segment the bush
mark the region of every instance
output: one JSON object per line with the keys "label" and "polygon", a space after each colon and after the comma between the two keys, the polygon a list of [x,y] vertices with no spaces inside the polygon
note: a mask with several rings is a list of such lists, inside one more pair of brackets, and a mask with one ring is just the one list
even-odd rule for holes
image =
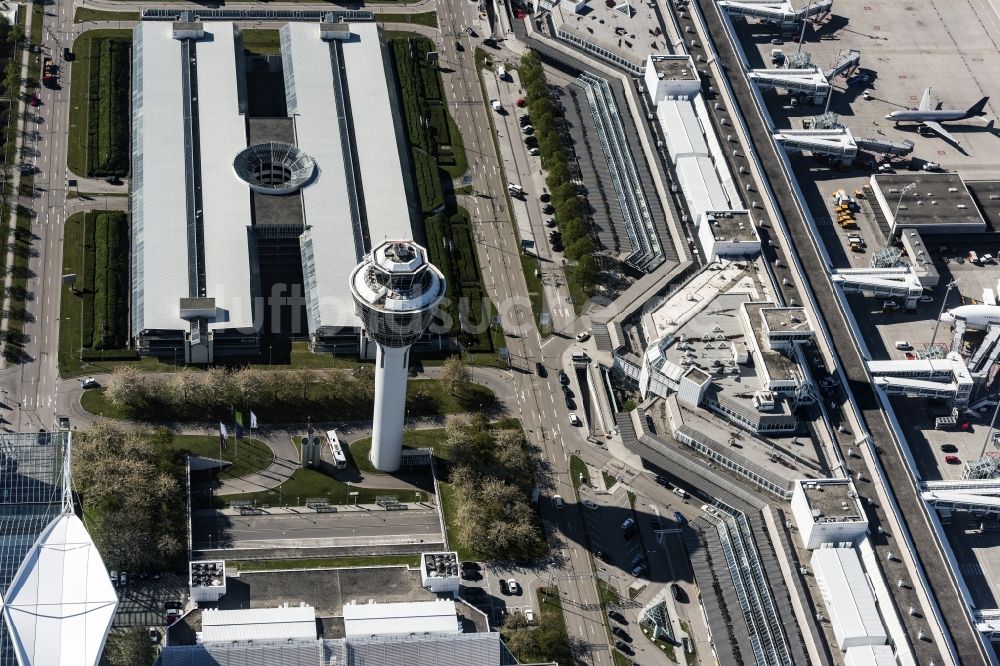
{"label": "bush", "polygon": [[129,43],[121,38],[92,39],[89,50],[90,74],[88,121],[88,176],[126,175],[128,171],[129,159],[129,135],[130,120],[128,116],[130,83]]}
{"label": "bush", "polygon": [[101,213],[96,217],[95,240],[93,328],[92,327],[93,347],[97,349],[116,349],[124,346],[127,314],[127,280],[128,270],[127,266],[128,252],[125,214],[119,213]]}

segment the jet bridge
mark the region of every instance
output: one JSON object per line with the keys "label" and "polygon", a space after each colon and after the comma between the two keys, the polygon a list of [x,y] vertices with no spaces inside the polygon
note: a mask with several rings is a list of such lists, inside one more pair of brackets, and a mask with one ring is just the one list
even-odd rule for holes
{"label": "jet bridge", "polygon": [[896,142],[881,138],[867,137],[855,138],[855,142],[858,148],[864,150],[874,153],[890,155],[903,156],[910,154],[914,148],[914,142],[907,139],[902,141]]}
{"label": "jet bridge", "polygon": [[973,373],[984,377],[1000,359],[1000,326],[994,325],[988,326],[988,332],[971,358],[969,364],[970,369]]}
{"label": "jet bridge", "polygon": [[851,49],[845,52],[842,52],[833,67],[825,71],[824,74],[827,80],[831,80],[840,75],[850,76],[856,70],[860,64],[861,51],[855,49]]}
{"label": "jet bridge", "polygon": [[957,481],[925,481],[920,483],[921,497],[936,509],[949,509],[953,511],[964,511],[980,514],[1000,514],[1000,479],[969,479]]}
{"label": "jet bridge", "polygon": [[814,155],[822,155],[834,158],[843,165],[849,165],[856,157],[858,148],[850,131],[845,128],[822,130],[781,130],[773,134],[774,141],[788,151],[808,152]]}
{"label": "jet bridge", "polygon": [[883,360],[867,362],[868,369],[873,378],[874,385],[884,390],[887,394],[911,397],[945,399],[959,405],[968,404],[975,383],[960,354],[951,352],[943,359]]}
{"label": "jet bridge", "polygon": [[795,10],[789,1],[758,2],[753,0],[720,0],[717,5],[730,15],[746,17],[779,24],[783,28],[789,28],[806,19],[828,13],[832,10],[832,0],[822,0],[815,2],[800,10]]}
{"label": "jet bridge", "polygon": [[749,80],[764,89],[768,88],[785,90],[789,92],[809,95],[813,104],[823,104],[830,93],[830,85],[818,65],[807,68],[795,69],[784,68],[774,69],[757,69],[751,70],[747,73]]}
{"label": "jet bridge", "polygon": [[907,309],[914,308],[923,293],[922,285],[910,267],[887,268],[834,269],[831,279],[834,284],[839,286],[847,293],[860,293],[872,297],[898,297],[906,300],[904,304]]}

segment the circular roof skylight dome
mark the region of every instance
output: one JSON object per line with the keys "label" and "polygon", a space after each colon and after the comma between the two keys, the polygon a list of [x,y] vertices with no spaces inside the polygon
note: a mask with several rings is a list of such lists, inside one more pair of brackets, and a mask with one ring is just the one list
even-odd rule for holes
{"label": "circular roof skylight dome", "polygon": [[252,145],[240,152],[233,161],[234,171],[255,192],[272,195],[291,194],[310,182],[315,173],[315,161],[297,147],[286,143],[272,142]]}

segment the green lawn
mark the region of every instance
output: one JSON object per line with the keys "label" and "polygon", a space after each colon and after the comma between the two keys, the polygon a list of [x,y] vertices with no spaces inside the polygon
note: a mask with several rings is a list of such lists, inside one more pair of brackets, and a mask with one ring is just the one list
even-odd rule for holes
{"label": "green lawn", "polygon": [[569,289],[575,311],[577,315],[581,314],[586,304],[590,297],[589,297],[581,284],[574,278],[572,267],[564,266],[563,271],[566,283]]}
{"label": "green lawn", "polygon": [[613,604],[617,605],[621,603],[621,598],[617,589],[612,586],[606,581],[600,578],[596,578],[596,584],[602,606]]}
{"label": "green lawn", "polygon": [[260,29],[247,29],[242,31],[242,35],[243,47],[246,52],[261,55],[275,55],[280,53],[280,34],[278,30]]}
{"label": "green lawn", "polygon": [[171,441],[171,448],[182,452],[215,459],[221,458],[234,463],[218,473],[219,478],[225,479],[242,477],[262,471],[272,464],[274,456],[270,447],[261,440],[243,438],[236,444],[234,437],[228,440],[226,449],[220,450],[220,438],[212,435],[174,435]]}
{"label": "green lawn", "polygon": [[[70,113],[69,118],[68,167],[75,175],[86,176],[91,170],[91,154],[96,152],[92,143],[98,140],[98,133],[103,122],[108,135],[109,149],[115,151],[116,163],[110,173],[124,172],[117,164],[123,158],[122,164],[127,171],[128,135],[129,123],[127,118],[129,89],[127,73],[111,77],[110,72],[103,80],[100,71],[93,71],[99,64],[100,45],[108,41],[131,43],[131,30],[100,29],[83,32],[73,43],[75,58],[72,64],[72,80],[70,88]],[[108,85],[107,89],[117,92],[119,96],[103,97],[97,91],[92,95],[92,85],[97,84],[103,91],[106,87],[102,80]],[[129,59],[119,60],[127,69],[130,65]],[[122,102],[124,106],[112,107],[111,101]],[[123,117],[101,117],[102,113]],[[125,82],[122,87],[113,81]]]}
{"label": "green lawn", "polygon": [[602,471],[602,475],[605,486],[606,489],[610,489],[617,481],[617,477],[611,474],[606,471]]}
{"label": "green lawn", "polygon": [[227,566],[235,568],[241,571],[261,571],[291,569],[320,569],[388,566],[406,566],[412,568],[419,567],[420,555],[387,555],[383,556],[366,556],[306,559],[264,560],[227,560]]}
{"label": "green lawn", "polygon": [[[546,304],[543,285],[540,277],[536,275],[536,271],[539,267],[539,261],[537,257],[521,252],[520,256],[522,268],[533,313],[536,325],[537,325],[540,313],[546,311]],[[548,336],[549,331],[541,333]]]}
{"label": "green lawn", "polygon": [[[300,506],[308,498],[325,498],[329,503],[341,505],[356,503],[349,493],[358,491],[357,504],[373,504],[378,496],[396,496],[402,501],[414,501],[414,491],[406,489],[367,489],[347,484],[317,470],[300,468],[294,471],[290,479],[274,489],[260,492],[221,496],[217,495],[213,498],[217,507],[224,507],[233,499],[253,501],[261,505],[278,506]],[[423,498],[426,493],[419,493]]]}
{"label": "green lawn", "polygon": [[[583,483],[589,483],[589,475],[586,464],[581,459],[574,455],[575,456],[570,456],[570,470],[574,488],[578,488]],[[581,476],[583,480],[581,482]]]}
{"label": "green lawn", "polygon": [[[310,384],[306,391],[305,407],[297,406],[286,403],[265,403],[247,406],[255,411],[263,423],[293,423],[311,418],[314,422],[370,419],[373,405],[369,402],[332,399],[336,389],[320,384]],[[439,380],[429,379],[415,379],[407,383],[407,409],[409,416],[431,416],[479,411],[493,404],[496,397],[488,387],[472,384],[468,392],[460,398],[450,393],[449,389]],[[85,391],[81,400],[82,407],[91,413],[115,419],[127,419],[132,418],[149,421],[153,416],[148,409],[132,414],[127,408],[116,405],[106,399],[103,388]],[[160,420],[174,420],[184,422],[214,421],[213,413],[200,408],[196,412],[163,414]]]}
{"label": "green lawn", "polygon": [[83,7],[79,7],[75,9],[74,18],[74,22],[78,23],[92,21],[96,22],[107,21],[140,21],[140,12],[114,12],[97,10]]}
{"label": "green lawn", "polygon": [[439,498],[444,516],[448,545],[450,549],[458,553],[459,559],[463,561],[478,561],[482,560],[478,552],[465,546],[458,537],[457,524],[458,520],[457,503],[455,496],[456,490],[452,484],[439,479]]}
{"label": "green lawn", "polygon": [[[436,457],[447,458],[447,444],[445,431],[442,427],[432,429],[410,430],[404,432],[403,439],[405,449],[433,448]],[[362,474],[384,474],[373,467],[369,459],[372,440],[370,436],[351,443],[348,448],[348,457]]]}
{"label": "green lawn", "polygon": [[388,13],[375,13],[375,20],[380,23],[412,23],[434,28],[438,27],[437,17],[436,12],[432,11],[410,14]]}

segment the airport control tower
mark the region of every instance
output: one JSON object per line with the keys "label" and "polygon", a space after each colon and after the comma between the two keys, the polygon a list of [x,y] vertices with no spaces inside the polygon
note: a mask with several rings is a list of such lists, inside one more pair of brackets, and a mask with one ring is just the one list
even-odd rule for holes
{"label": "airport control tower", "polygon": [[367,335],[378,343],[376,366],[373,432],[370,460],[376,469],[387,472],[396,471],[401,463],[409,348],[429,326],[435,308],[445,294],[445,278],[438,268],[429,263],[426,250],[412,241],[386,241],[373,249],[352,272],[350,282],[357,313],[361,318]]}

